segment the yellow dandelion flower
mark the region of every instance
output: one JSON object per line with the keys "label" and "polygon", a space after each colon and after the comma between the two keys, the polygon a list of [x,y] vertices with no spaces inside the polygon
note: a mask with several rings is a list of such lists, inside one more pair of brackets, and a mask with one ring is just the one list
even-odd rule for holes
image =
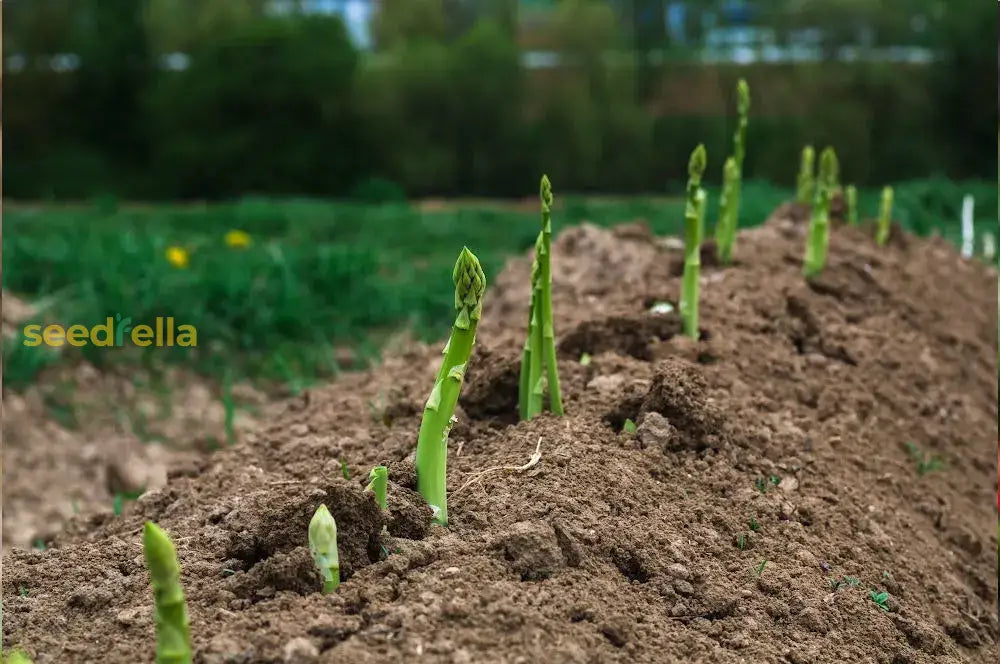
{"label": "yellow dandelion flower", "polygon": [[187,250],[178,246],[171,246],[166,249],[165,255],[168,262],[174,267],[180,269],[186,268],[189,264],[189,254]]}
{"label": "yellow dandelion flower", "polygon": [[230,247],[230,248],[239,249],[245,248],[251,244],[251,237],[245,232],[241,230],[231,230],[226,233],[224,240],[226,245]]}

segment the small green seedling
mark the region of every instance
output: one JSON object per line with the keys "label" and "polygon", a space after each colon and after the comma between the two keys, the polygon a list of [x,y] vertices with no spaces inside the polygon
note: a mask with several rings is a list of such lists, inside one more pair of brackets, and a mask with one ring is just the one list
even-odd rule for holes
{"label": "small green seedling", "polygon": [[937,455],[930,456],[925,454],[912,442],[907,442],[906,446],[910,456],[915,460],[918,476],[922,476],[933,471],[944,469],[944,461]]}
{"label": "small green seedling", "polygon": [[342,460],[340,462],[340,468],[342,475],[345,480],[350,480],[350,472],[346,461]]}
{"label": "small green seedling", "polygon": [[751,531],[755,532],[759,532],[760,526],[756,518],[752,516],[748,524]]}
{"label": "small green seedling", "polygon": [[633,434],[637,432],[637,427],[634,421],[630,419],[626,419],[623,425],[622,431],[629,434]]}
{"label": "small green seedling", "polygon": [[337,544],[337,529],[335,521],[325,504],[320,504],[316,510],[309,524],[308,535],[309,546],[315,563],[320,572],[324,582],[322,592],[327,593],[333,592],[340,585],[339,555]]}
{"label": "small green seedling", "polygon": [[766,494],[768,485],[766,481],[762,478],[759,477],[755,479],[754,485],[761,494]]}
{"label": "small green seedling", "polygon": [[771,485],[776,486],[780,485],[781,481],[781,477],[774,475],[770,475],[772,476],[769,476],[768,480]]}
{"label": "small green seedling", "polygon": [[7,664],[32,664],[32,661],[27,654],[20,650],[15,650],[7,655],[4,661]]}
{"label": "small green seedling", "polygon": [[192,660],[188,613],[184,594],[180,581],[180,567],[174,546],[166,532],[152,522],[146,521],[143,532],[143,549],[146,565],[149,570],[153,592],[156,636],[156,664],[190,664]]}
{"label": "small green seedling", "polygon": [[524,421],[530,419],[542,411],[542,396],[547,382],[550,411],[557,415],[563,415],[563,407],[556,353],[551,288],[551,210],[553,202],[552,187],[547,175],[543,175],[540,182],[541,218],[541,231],[536,239],[535,252],[531,275],[532,292],[529,313],[528,331],[522,354],[522,361],[519,385],[519,414]]}
{"label": "small green seedling", "polygon": [[829,237],[829,215],[831,199],[833,192],[836,188],[839,169],[836,154],[830,146],[823,150],[820,160],[819,175],[816,195],[813,207],[804,260],[804,273],[807,278],[813,277],[819,274],[825,266],[827,256]]}
{"label": "small green seedling", "polygon": [[376,466],[370,471],[368,488],[374,492],[376,501],[382,511],[386,511],[387,507],[387,478],[388,472],[386,466]]}
{"label": "small green seedling", "polygon": [[840,587],[856,587],[860,584],[860,580],[855,577],[847,576],[843,576],[841,580],[829,579],[829,583],[833,591],[837,591]]}
{"label": "small green seedling", "polygon": [[744,533],[738,533],[735,539],[738,549],[742,551],[746,549],[746,539]]}
{"label": "small green seedling", "polygon": [[765,558],[759,566],[757,567],[756,571],[756,575],[759,579],[760,578],[765,568],[768,561],[769,560]]}
{"label": "small green seedling", "polygon": [[589,353],[583,352],[580,357],[579,362],[581,366],[590,366],[592,362],[592,357]]}
{"label": "small green seedling", "polygon": [[801,204],[805,205],[809,205],[813,199],[814,179],[814,170],[815,152],[812,146],[808,145],[803,148],[801,155],[799,172],[797,178],[797,188],[796,201]]}
{"label": "small green seedling", "polygon": [[890,611],[888,604],[889,595],[886,591],[877,592],[873,589],[870,593],[870,597],[880,609],[886,612]]}
{"label": "small green seedling", "polygon": [[446,470],[448,437],[467,365],[475,340],[477,326],[482,314],[482,301],[486,287],[486,278],[478,259],[466,246],[459,255],[453,273],[456,316],[450,337],[444,349],[444,357],[433,388],[425,406],[419,434],[415,460],[418,490],[435,512],[435,522],[447,526]]}
{"label": "small green seedling", "polygon": [[135,491],[116,492],[113,498],[113,512],[115,516],[122,516],[124,509],[125,502],[132,502],[136,500],[145,492],[145,488],[141,488]]}
{"label": "small green seedling", "polygon": [[887,186],[882,190],[876,236],[876,243],[880,246],[885,245],[889,238],[894,195],[893,194],[893,187]]}
{"label": "small green seedling", "polygon": [[847,211],[847,223],[852,226],[856,226],[858,222],[857,211],[857,191],[856,186],[852,184],[847,186],[845,190],[846,205]]}
{"label": "small green seedling", "polygon": [[700,143],[691,154],[688,167],[689,177],[686,193],[685,216],[685,236],[684,249],[685,253],[682,292],[679,308],[685,334],[696,341],[699,337],[698,291],[700,274],[700,248],[703,232],[706,193],[700,185],[707,161],[705,146]]}

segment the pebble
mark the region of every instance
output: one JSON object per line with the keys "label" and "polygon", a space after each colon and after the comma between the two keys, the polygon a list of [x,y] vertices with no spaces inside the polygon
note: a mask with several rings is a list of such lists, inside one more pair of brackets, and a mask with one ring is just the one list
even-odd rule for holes
{"label": "pebble", "polygon": [[809,551],[804,549],[800,549],[795,554],[797,559],[804,564],[811,567],[815,567],[818,563],[817,558]]}
{"label": "pebble", "polygon": [[667,572],[673,577],[677,579],[690,580],[691,576],[687,567],[679,563],[672,563],[667,568]]}
{"label": "pebble", "polygon": [[283,662],[286,664],[313,664],[318,661],[319,652],[315,645],[308,639],[304,637],[296,637],[287,642],[283,650]]}
{"label": "pebble", "polygon": [[593,389],[599,392],[606,393],[617,393],[622,391],[625,381],[625,377],[621,374],[614,374],[612,375],[602,375],[594,377],[587,385],[587,389]]}
{"label": "pebble", "polygon": [[676,580],[673,585],[676,591],[683,595],[691,595],[694,593],[694,589],[692,585],[688,582],[683,580]]}
{"label": "pebble", "polygon": [[309,432],[309,428],[307,424],[303,423],[297,423],[290,426],[290,433],[294,436],[301,437],[307,435]]}

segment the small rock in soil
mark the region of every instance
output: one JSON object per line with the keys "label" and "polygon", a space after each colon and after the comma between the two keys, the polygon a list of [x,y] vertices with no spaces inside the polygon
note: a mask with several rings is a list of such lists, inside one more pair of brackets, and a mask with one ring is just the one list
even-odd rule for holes
{"label": "small rock in soil", "polygon": [[318,660],[319,652],[315,645],[308,639],[304,637],[297,637],[287,642],[283,650],[283,660],[284,664],[315,664]]}
{"label": "small rock in soil", "polygon": [[506,535],[501,537],[501,544],[504,558],[510,563],[511,569],[519,575],[523,581],[546,579],[556,570],[564,566],[565,562],[553,527],[546,523],[525,521],[514,524]]}

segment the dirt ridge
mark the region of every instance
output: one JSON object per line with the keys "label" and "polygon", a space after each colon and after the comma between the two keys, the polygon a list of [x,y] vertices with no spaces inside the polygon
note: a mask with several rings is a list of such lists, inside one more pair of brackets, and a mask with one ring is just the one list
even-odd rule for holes
{"label": "dirt ridge", "polygon": [[[199,664],[350,662],[840,662],[997,662],[995,490],[997,272],[964,260],[942,240],[909,238],[878,249],[863,230],[840,227],[832,233],[828,268],[811,284],[800,278],[804,227],[793,215],[775,214],[763,227],[740,233],[734,267],[703,269],[700,342],[680,338],[675,314],[651,314],[652,303],[678,300],[677,252],[636,226],[608,231],[585,225],[562,233],[553,245],[554,301],[566,415],[516,423],[512,400],[527,300],[528,259],[516,258],[492,282],[451,441],[448,488],[453,493],[486,468],[523,465],[541,440],[541,463],[526,472],[488,472],[449,502],[450,528],[427,527],[429,513],[413,490],[412,454],[422,406],[441,348],[412,345],[373,370],[301,395],[235,447],[170,472],[167,486],[142,496],[120,519],[107,514],[73,521],[45,550],[4,551],[4,647],[23,645],[37,662],[153,662],[150,596],[138,535],[143,519],[157,519],[177,541]],[[335,595],[323,596],[305,550],[305,519],[323,501],[344,524],[340,547],[347,578]],[[381,516],[362,486],[369,467],[390,464],[389,514]],[[943,459],[945,468],[918,476],[907,443]],[[872,590],[889,592],[886,612],[869,597]],[[626,417],[639,423],[635,435],[619,431]]]}

